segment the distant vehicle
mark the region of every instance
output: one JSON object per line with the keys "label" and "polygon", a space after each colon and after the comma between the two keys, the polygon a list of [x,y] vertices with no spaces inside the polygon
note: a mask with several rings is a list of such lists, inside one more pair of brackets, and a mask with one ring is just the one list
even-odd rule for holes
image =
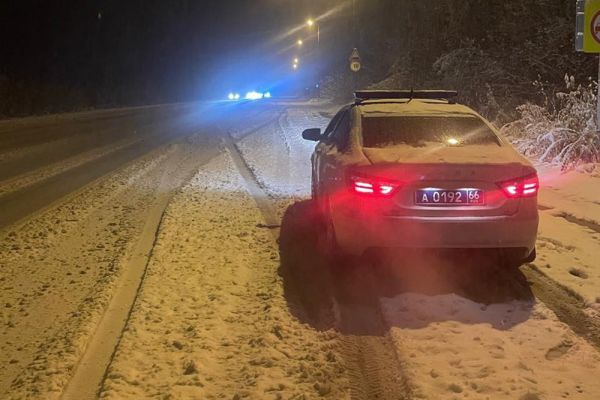
{"label": "distant vehicle", "polygon": [[261,92],[253,91],[248,91],[244,97],[241,97],[239,93],[235,92],[230,92],[227,97],[229,101],[249,100],[253,101],[257,100],[266,99],[270,99],[272,96],[270,91]]}
{"label": "distant vehicle", "polygon": [[468,249],[479,248],[496,249],[504,266],[517,266],[534,260],[538,221],[537,196],[540,185],[536,171],[529,161],[519,154],[488,121],[466,106],[455,104],[453,99],[458,93],[451,91],[361,91],[356,93],[356,102],[340,109],[322,134],[320,129],[306,129],[302,135],[304,139],[318,142],[312,157],[312,194],[324,223],[324,248],[329,255],[362,255],[366,250],[375,248],[421,248]]}

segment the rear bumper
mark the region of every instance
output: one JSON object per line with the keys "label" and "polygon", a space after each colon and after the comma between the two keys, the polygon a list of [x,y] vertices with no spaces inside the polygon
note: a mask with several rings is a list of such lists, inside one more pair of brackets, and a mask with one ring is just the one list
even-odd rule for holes
{"label": "rear bumper", "polygon": [[418,248],[465,249],[474,248],[522,248],[524,258],[534,250],[537,235],[538,223],[537,212],[521,212],[511,216],[472,218],[425,218],[421,217],[359,216],[341,212],[332,212],[332,219],[338,244],[343,252],[350,254],[361,255],[369,248]]}

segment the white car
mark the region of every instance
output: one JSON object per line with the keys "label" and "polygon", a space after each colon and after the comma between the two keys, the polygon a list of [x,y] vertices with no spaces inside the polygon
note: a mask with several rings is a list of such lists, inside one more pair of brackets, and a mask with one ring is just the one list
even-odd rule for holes
{"label": "white car", "polygon": [[367,249],[388,248],[498,249],[506,265],[517,266],[534,260],[538,221],[537,198],[539,183],[536,171],[529,161],[519,154],[491,124],[471,109],[453,102],[456,92],[446,91],[363,91],[356,93],[356,102],[340,110],[323,133],[319,128],[304,130],[303,138],[318,142],[312,158],[312,193],[324,221],[325,242],[328,254],[362,255]]}

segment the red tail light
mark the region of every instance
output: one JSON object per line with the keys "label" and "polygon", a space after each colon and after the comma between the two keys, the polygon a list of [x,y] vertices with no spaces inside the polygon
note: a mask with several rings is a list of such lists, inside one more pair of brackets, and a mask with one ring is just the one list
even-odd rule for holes
{"label": "red tail light", "polygon": [[349,174],[349,183],[351,191],[355,193],[368,196],[391,197],[401,185],[397,182],[371,177],[354,174]]}
{"label": "red tail light", "polygon": [[536,196],[539,190],[539,180],[537,174],[533,174],[524,177],[518,178],[512,180],[499,183],[497,184],[503,191],[506,196],[510,198],[532,197]]}

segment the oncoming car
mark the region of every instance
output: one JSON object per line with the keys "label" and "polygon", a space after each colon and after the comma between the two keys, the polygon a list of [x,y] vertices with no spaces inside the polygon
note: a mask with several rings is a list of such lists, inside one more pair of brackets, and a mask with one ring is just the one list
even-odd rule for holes
{"label": "oncoming car", "polygon": [[453,99],[458,93],[451,91],[361,91],[356,93],[356,102],[340,109],[322,134],[320,129],[307,129],[302,134],[304,139],[318,142],[312,157],[312,194],[324,223],[324,247],[329,255],[361,255],[371,248],[497,249],[503,265],[517,266],[534,260],[538,221],[537,197],[539,183],[536,171],[529,161],[519,154],[491,124],[470,108],[454,103]]}

